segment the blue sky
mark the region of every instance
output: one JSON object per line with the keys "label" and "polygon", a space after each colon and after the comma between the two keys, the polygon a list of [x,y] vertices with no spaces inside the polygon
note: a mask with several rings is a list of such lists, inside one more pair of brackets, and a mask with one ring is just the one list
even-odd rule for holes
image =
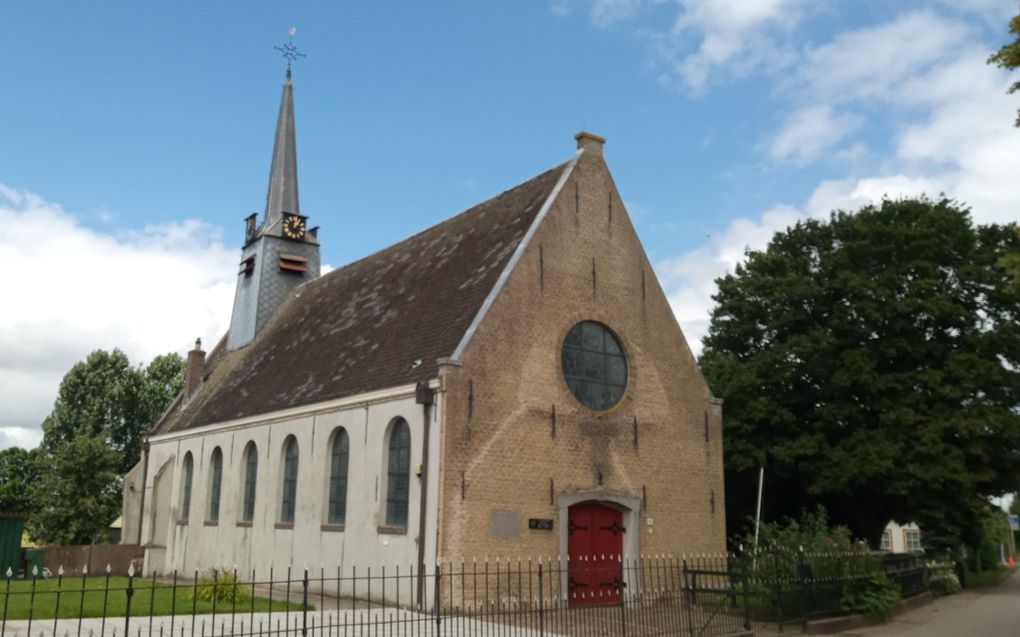
{"label": "blue sky", "polygon": [[263,208],[274,124],[285,64],[274,49],[296,25],[295,43],[308,55],[294,66],[301,205],[320,230],[324,263],[337,267],[432,224],[570,157],[579,129],[604,135],[608,164],[684,329],[696,346],[707,325],[714,279],[788,223],[889,196],[945,192],[970,204],[978,222],[1015,222],[1020,198],[1020,132],[1011,126],[1020,97],[1004,94],[1011,75],[983,63],[1007,39],[1006,22],[1018,6],[1009,0],[916,1],[828,0],[538,0],[533,2],[107,3],[8,2],[0,5],[4,98],[0,102],[0,265],[24,275],[0,282],[4,298],[19,298],[19,311],[0,315],[0,446],[34,444],[63,372],[93,349],[120,347],[139,363],[165,350],[184,351],[197,335],[214,342],[226,327],[244,216]]}

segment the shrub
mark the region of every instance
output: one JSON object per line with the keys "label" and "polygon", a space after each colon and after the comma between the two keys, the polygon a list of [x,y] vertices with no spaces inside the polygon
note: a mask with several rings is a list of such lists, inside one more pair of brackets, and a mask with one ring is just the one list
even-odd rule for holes
{"label": "shrub", "polygon": [[194,599],[205,602],[224,602],[231,603],[243,601],[250,598],[250,590],[246,584],[239,582],[233,573],[225,570],[214,570],[200,578],[197,587],[193,587],[188,591],[189,599]]}
{"label": "shrub", "polygon": [[930,573],[928,584],[929,590],[935,595],[940,596],[953,594],[958,592],[963,589],[953,566],[946,567],[939,565],[929,565]]}
{"label": "shrub", "polygon": [[850,582],[847,586],[841,600],[841,608],[846,612],[853,613],[874,614],[886,619],[895,605],[900,601],[901,595],[898,584],[881,572],[874,571]]}

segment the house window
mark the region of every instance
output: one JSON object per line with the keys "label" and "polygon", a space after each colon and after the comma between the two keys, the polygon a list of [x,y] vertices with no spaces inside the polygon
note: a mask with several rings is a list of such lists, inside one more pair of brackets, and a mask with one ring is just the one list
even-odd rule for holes
{"label": "house window", "polygon": [[913,553],[922,551],[921,538],[921,534],[919,530],[908,529],[904,531],[905,547],[907,552]]}
{"label": "house window", "polygon": [[217,446],[212,453],[210,465],[211,469],[210,478],[210,483],[208,521],[212,522],[218,522],[219,517],[220,501],[222,478],[222,468],[223,462],[221,449]]}
{"label": "house window", "polygon": [[190,451],[185,454],[183,463],[182,489],[179,521],[186,523],[189,518],[191,500],[191,494],[193,474],[193,459]]}
{"label": "house window", "polygon": [[256,481],[258,464],[257,449],[254,442],[249,442],[245,451],[243,501],[242,521],[249,522],[253,521],[256,493]]}
{"label": "house window", "polygon": [[387,492],[386,509],[386,525],[393,527],[407,527],[408,513],[410,460],[410,434],[408,424],[402,419],[398,419],[393,426],[390,434],[388,448]]}
{"label": "house window", "polygon": [[296,502],[296,492],[298,469],[298,446],[294,436],[288,436],[284,445],[284,465],[282,491],[280,521],[286,524],[290,524],[294,522]]}
{"label": "house window", "polygon": [[333,437],[330,456],[330,477],[327,523],[340,525],[345,523],[346,509],[347,481],[349,457],[349,438],[347,432],[342,428],[338,428]]}
{"label": "house window", "polygon": [[880,542],[880,547],[879,547],[881,551],[892,551],[892,529],[886,529],[883,533]]}
{"label": "house window", "polygon": [[564,341],[562,353],[563,373],[570,390],[582,404],[595,411],[604,411],[614,406],[621,400],[627,385],[628,375],[627,362],[619,342],[613,333],[602,324],[592,321],[584,321],[574,326],[568,333]]}

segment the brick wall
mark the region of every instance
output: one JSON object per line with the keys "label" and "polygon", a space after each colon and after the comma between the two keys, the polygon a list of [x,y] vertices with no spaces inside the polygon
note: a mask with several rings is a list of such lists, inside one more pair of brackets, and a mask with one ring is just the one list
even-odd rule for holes
{"label": "brick wall", "polygon": [[[639,504],[628,532],[642,554],[724,551],[725,535],[720,405],[712,398],[643,250],[596,143],[584,153],[462,357],[460,365],[443,366],[444,413],[440,545],[443,559],[469,559],[475,556],[558,556],[565,550],[558,529],[564,496],[598,492]],[[584,319],[602,322],[618,335],[628,358],[629,378],[626,395],[617,406],[604,413],[593,413],[577,401],[565,383],[561,362],[563,340],[570,328]],[[498,534],[491,527],[493,511],[518,513],[521,523],[516,535],[506,526],[512,515],[497,512]],[[528,530],[528,518],[554,519],[554,530]]]}

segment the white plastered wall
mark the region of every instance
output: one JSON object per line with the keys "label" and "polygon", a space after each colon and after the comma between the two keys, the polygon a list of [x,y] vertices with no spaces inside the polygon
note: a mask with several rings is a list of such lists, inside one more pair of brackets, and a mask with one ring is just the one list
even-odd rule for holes
{"label": "white plastered wall", "polygon": [[[299,579],[306,565],[315,578],[321,569],[335,577],[338,566],[347,577],[355,563],[363,575],[363,567],[400,566],[402,574],[417,568],[421,483],[415,468],[423,462],[424,409],[415,400],[413,386],[390,391],[385,398],[366,395],[364,402],[355,397],[335,407],[321,405],[250,419],[150,438],[149,478],[142,540],[147,543],[164,534],[154,526],[159,519],[166,528],[166,552],[157,549],[147,556],[146,571],[165,574],[238,568],[240,576],[248,580],[253,568],[260,580],[273,568],[275,577],[285,577],[288,566],[293,569],[291,579]],[[407,421],[411,436],[410,486],[407,533],[382,533],[379,529],[385,522],[386,441],[389,425],[399,417]],[[345,528],[341,531],[323,530],[327,507],[331,436],[338,426],[346,429],[350,444]],[[425,543],[425,562],[430,573],[436,560],[441,402],[430,409],[429,451]],[[299,452],[296,507],[293,528],[279,528],[283,443],[290,434],[296,436]],[[242,493],[245,447],[251,440],[258,447],[258,466],[254,521],[249,526],[239,525],[242,515]],[[217,445],[224,454],[219,519],[215,525],[207,521],[209,508],[210,458]],[[184,457],[189,450],[194,459],[190,514],[186,524],[179,521]],[[152,488],[155,470],[171,461],[172,486],[162,496]],[[168,516],[151,515],[158,510],[170,510]]]}
{"label": "white plastered wall", "polygon": [[908,531],[920,533],[920,529],[916,523],[910,523],[901,525],[891,520],[886,526],[884,532],[890,540],[890,552],[895,553],[902,553],[907,552],[906,533]]}

